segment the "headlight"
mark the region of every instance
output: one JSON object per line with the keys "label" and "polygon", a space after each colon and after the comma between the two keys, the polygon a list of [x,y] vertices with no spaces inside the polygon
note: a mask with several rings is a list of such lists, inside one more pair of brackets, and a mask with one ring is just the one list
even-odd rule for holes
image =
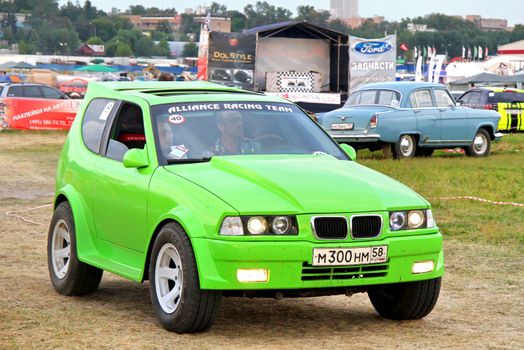
{"label": "headlight", "polygon": [[291,227],[291,221],[289,217],[285,216],[279,216],[274,218],[271,225],[271,229],[273,233],[280,235],[286,234],[290,229]]}
{"label": "headlight", "polygon": [[295,216],[258,216],[244,216],[226,217],[223,221],[220,230],[220,235],[232,236],[253,235],[298,235],[298,224]]}
{"label": "headlight", "polygon": [[425,222],[425,216],[423,211],[419,210],[414,210],[416,211],[410,211],[408,214],[408,227],[414,229],[422,227],[422,226]]}
{"label": "headlight", "polygon": [[243,225],[241,220],[240,217],[226,217],[223,221],[220,230],[220,235],[235,236],[240,236],[244,234]]}
{"label": "headlight", "polygon": [[247,222],[247,231],[251,234],[258,235],[263,233],[266,232],[267,228],[267,222],[265,218],[261,216],[253,216],[255,217],[250,217]]}
{"label": "headlight", "polygon": [[406,213],[404,212],[394,212],[390,214],[390,229],[393,231],[404,229],[406,225]]}
{"label": "headlight", "polygon": [[390,212],[390,230],[393,231],[435,227],[435,224],[431,210],[418,210],[404,211]]}

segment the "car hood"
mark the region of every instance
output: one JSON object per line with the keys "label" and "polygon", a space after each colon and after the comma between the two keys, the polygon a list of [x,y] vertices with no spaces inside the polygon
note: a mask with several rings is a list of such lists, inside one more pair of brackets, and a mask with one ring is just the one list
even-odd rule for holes
{"label": "car hood", "polygon": [[373,115],[379,113],[391,112],[395,108],[384,106],[364,106],[362,107],[356,106],[345,107],[320,115],[318,120],[321,125],[328,129],[330,128],[332,124],[341,123],[354,123],[354,130],[362,130],[367,128],[370,120]]}
{"label": "car hood", "polygon": [[386,176],[352,161],[339,160],[327,155],[273,156],[259,155],[261,156],[216,156],[206,163],[184,164],[166,166],[167,170],[204,188],[223,200],[242,214],[267,213],[267,214],[286,213],[291,214],[320,213],[362,212],[401,209],[426,208],[429,204],[412,190],[398,182]]}

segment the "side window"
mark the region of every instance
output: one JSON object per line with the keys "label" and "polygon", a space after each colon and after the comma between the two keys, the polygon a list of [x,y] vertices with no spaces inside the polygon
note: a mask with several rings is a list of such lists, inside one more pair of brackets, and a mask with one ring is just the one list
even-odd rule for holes
{"label": "side window", "polygon": [[373,91],[363,91],[361,94],[360,104],[366,105],[370,105],[375,104],[376,94],[376,90],[371,90]]}
{"label": "side window", "polygon": [[434,92],[434,96],[436,101],[437,107],[444,108],[453,107],[455,106],[454,102],[451,97],[446,90],[440,89],[435,89]]}
{"label": "side window", "polygon": [[19,85],[21,86],[10,86],[8,89],[7,96],[10,97],[23,97],[24,95],[23,86]]}
{"label": "side window", "polygon": [[466,92],[466,93],[462,95],[459,99],[462,103],[469,103],[469,101],[471,97],[471,92]]}
{"label": "side window", "polygon": [[50,87],[42,86],[40,88],[42,92],[44,98],[51,99],[62,99],[63,97],[63,95],[57,90]]}
{"label": "side window", "polygon": [[479,91],[473,91],[472,93],[471,91],[471,96],[468,102],[470,104],[481,104],[482,93]]}
{"label": "side window", "polygon": [[415,108],[429,108],[434,107],[433,102],[431,96],[430,90],[425,89],[423,90],[418,90],[412,93],[410,97],[410,102],[414,98],[416,102],[415,106],[412,102],[412,107]]}
{"label": "side window", "polygon": [[33,98],[42,98],[42,94],[40,90],[39,86],[33,86],[29,85],[24,87],[24,97]]}
{"label": "side window", "polygon": [[88,149],[95,153],[99,154],[102,136],[106,122],[115,104],[115,100],[103,99],[93,99],[90,103],[85,112],[82,122],[82,136],[84,143]]}
{"label": "side window", "polygon": [[123,103],[116,117],[112,126],[106,154],[107,158],[113,159],[122,162],[124,154],[130,149],[137,148],[143,149],[146,143],[143,120],[143,116],[141,108],[137,105],[129,103]]}

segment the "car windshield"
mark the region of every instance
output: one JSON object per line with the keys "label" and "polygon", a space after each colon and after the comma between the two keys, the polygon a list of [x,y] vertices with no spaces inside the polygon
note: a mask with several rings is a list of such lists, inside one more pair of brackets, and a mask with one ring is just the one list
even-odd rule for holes
{"label": "car windshield", "polygon": [[156,135],[158,154],[161,163],[185,163],[193,161],[205,161],[216,155],[275,154],[327,154],[342,160],[349,159],[331,138],[313,121],[295,105],[282,103],[250,102],[199,102],[197,103],[182,103],[158,105],[151,107],[153,125]]}
{"label": "car windshield", "polygon": [[366,105],[380,105],[387,106],[398,107],[400,102],[400,92],[390,90],[374,89],[369,90],[365,90],[357,91],[350,95],[345,105],[345,106]]}

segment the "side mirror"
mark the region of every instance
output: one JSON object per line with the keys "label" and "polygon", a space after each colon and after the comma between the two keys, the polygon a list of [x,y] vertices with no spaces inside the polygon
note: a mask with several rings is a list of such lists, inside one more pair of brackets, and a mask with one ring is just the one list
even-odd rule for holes
{"label": "side mirror", "polygon": [[349,157],[351,160],[356,161],[357,157],[357,153],[355,149],[351,146],[347,144],[340,144],[340,146]]}
{"label": "side mirror", "polygon": [[147,152],[147,148],[142,149],[134,148],[128,151],[124,154],[123,163],[124,167],[129,168],[140,168],[149,166],[149,161]]}

